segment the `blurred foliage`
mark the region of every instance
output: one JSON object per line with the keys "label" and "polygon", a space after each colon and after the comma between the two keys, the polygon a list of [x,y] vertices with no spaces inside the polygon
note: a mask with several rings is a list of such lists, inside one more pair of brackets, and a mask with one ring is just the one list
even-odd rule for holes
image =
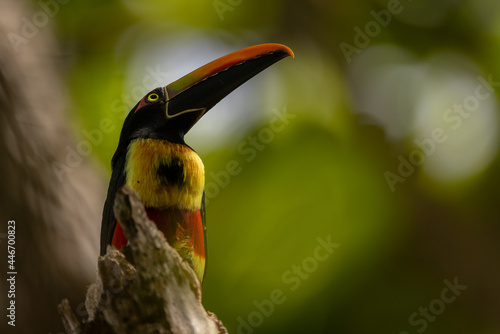
{"label": "blurred foliage", "polygon": [[[208,270],[204,286],[204,305],[218,315],[232,333],[479,333],[490,334],[500,332],[500,264],[498,191],[500,184],[498,150],[498,91],[478,103],[454,130],[444,117],[444,112],[474,95],[479,77],[494,80],[480,91],[499,88],[500,8],[496,0],[400,1],[391,0],[321,1],[162,1],[71,1],[61,6],[51,22],[64,51],[61,61],[72,95],[75,135],[84,140],[83,130],[99,129],[102,119],[111,119],[115,128],[93,147],[93,155],[109,168],[124,117],[141,96],[154,87],[168,83],[212,59],[251,44],[278,42],[293,48],[297,59],[286,59],[235,92],[237,98],[222,102],[200,121],[185,140],[201,154],[212,189],[207,210],[209,251]],[[467,288],[451,303],[440,303],[446,279],[453,284],[455,278]],[[414,141],[432,139],[432,130],[442,129],[448,138],[428,153]],[[322,262],[315,258],[319,238],[341,245]],[[269,131],[275,110],[292,115],[280,131]],[[149,70],[159,67],[161,80],[144,80]],[[401,178],[391,187],[387,180],[387,171]],[[237,175],[228,174],[228,163],[237,161]],[[275,290],[281,291],[280,303],[269,304]],[[411,155],[421,157],[417,166],[407,166]],[[472,166],[449,178],[458,166]],[[295,265],[310,268],[300,274],[293,271]],[[413,314],[430,307],[429,315]],[[346,54],[346,44],[358,51]],[[256,147],[249,138],[260,139]],[[242,153],[242,147],[255,153]]]}

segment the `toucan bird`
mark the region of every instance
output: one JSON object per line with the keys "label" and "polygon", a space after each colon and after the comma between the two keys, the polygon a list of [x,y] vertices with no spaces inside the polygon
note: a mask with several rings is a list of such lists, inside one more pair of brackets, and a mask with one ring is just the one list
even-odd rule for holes
{"label": "toucan bird", "polygon": [[199,119],[218,102],[246,81],[277,61],[288,56],[293,56],[293,52],[288,47],[278,44],[261,44],[237,51],[215,60],[197,69],[165,87],[156,88],[147,94],[133,108],[125,119],[116,151],[111,162],[112,172],[102,218],[101,233],[100,254],[104,256],[110,244],[119,249],[128,243],[113,213],[113,205],[116,193],[124,184],[128,185],[138,193],[146,209],[148,216],[164,234],[169,244],[175,248],[183,259],[188,262],[202,283],[205,271],[206,237],[204,194],[205,175],[203,163],[195,151],[184,142],[184,136]]}

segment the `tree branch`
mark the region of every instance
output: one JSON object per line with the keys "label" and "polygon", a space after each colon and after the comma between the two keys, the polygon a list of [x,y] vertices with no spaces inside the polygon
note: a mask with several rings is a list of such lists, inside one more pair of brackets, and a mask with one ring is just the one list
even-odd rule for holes
{"label": "tree branch", "polygon": [[163,235],[148,218],[142,203],[136,193],[126,185],[117,194],[114,206],[115,215],[118,219],[129,242],[123,253],[108,245],[107,254],[98,259],[98,276],[87,292],[86,307],[90,318],[81,326],[69,307],[69,303],[65,299],[59,306],[59,311],[62,317],[67,333],[184,333],[227,333],[227,331],[215,315],[205,311],[201,303],[201,286],[193,270],[166,241]]}

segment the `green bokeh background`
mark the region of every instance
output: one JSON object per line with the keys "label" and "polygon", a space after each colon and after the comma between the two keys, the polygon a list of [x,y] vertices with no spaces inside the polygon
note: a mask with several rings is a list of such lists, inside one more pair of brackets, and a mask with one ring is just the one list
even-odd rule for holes
{"label": "green bokeh background", "polygon": [[[202,157],[211,189],[207,211],[209,265],[203,288],[203,304],[223,321],[230,333],[468,333],[487,334],[500,333],[499,173],[497,92],[478,106],[456,131],[448,130],[449,140],[424,158],[423,163],[391,189],[384,172],[398,173],[400,155],[406,159],[417,150],[414,139],[431,138],[428,129],[447,126],[440,117],[447,108],[467,98],[467,84],[479,77],[500,78],[500,6],[496,0],[401,1],[385,26],[377,22],[372,14],[398,4],[393,1],[261,1],[98,1],[71,1],[61,6],[51,23],[64,52],[60,61],[71,94],[75,137],[84,138],[82,130],[98,129],[102,119],[110,119],[115,127],[91,153],[108,169],[125,115],[141,94],[159,85],[143,85],[147,66],[169,73],[163,85],[216,57],[250,45],[276,41],[292,47],[297,58],[283,60],[248,83],[208,113],[185,139]],[[451,304],[438,303],[446,281],[455,281],[468,287]],[[323,262],[314,258],[319,238],[339,245]],[[270,130],[277,110],[290,115],[287,122],[279,121],[280,131]],[[417,324],[408,321],[412,314],[432,305],[436,316],[416,315]],[[364,46],[355,28],[364,31],[371,21],[372,35]],[[267,303],[275,289],[283,292],[279,303]],[[346,58],[342,42],[358,48]],[[228,163],[239,166],[233,176],[227,171]],[[453,177],[456,167],[473,166]],[[293,272],[294,265],[304,267],[301,273]],[[263,312],[255,304],[268,306]],[[244,155],[241,148],[254,151]]]}

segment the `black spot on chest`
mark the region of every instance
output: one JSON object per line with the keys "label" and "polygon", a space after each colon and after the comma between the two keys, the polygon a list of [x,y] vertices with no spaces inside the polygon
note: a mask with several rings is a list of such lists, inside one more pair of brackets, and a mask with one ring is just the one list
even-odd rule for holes
{"label": "black spot on chest", "polygon": [[160,164],[157,170],[157,173],[161,182],[167,185],[176,185],[181,186],[184,182],[184,167],[183,162],[176,158],[172,158],[169,163],[160,163]]}

